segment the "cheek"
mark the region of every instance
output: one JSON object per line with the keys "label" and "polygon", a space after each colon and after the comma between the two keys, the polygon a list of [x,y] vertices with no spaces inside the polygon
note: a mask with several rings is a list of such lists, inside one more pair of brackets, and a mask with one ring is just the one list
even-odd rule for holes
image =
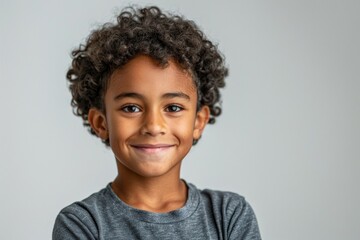
{"label": "cheek", "polygon": [[113,143],[121,141],[123,141],[132,135],[137,131],[137,123],[134,121],[126,121],[122,119],[111,119],[111,120],[108,127],[109,129],[109,133],[110,141],[113,141]]}
{"label": "cheek", "polygon": [[194,120],[193,118],[189,118],[186,120],[181,120],[172,122],[172,127],[171,125],[172,131],[172,132],[176,134],[179,138],[188,139],[192,141],[193,132],[194,128]]}

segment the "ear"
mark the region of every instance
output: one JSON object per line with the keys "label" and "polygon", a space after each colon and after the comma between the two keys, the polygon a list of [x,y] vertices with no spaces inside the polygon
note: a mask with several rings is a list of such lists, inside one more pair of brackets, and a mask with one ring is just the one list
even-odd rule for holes
{"label": "ear", "polygon": [[205,127],[209,120],[210,114],[210,110],[208,106],[204,106],[196,113],[195,126],[194,124],[193,138],[194,140],[198,140],[200,138],[203,131]]}
{"label": "ear", "polygon": [[108,130],[106,122],[106,118],[104,114],[99,110],[95,108],[91,108],[89,111],[88,116],[88,120],[92,128],[98,137],[99,137],[103,140],[105,140],[109,138]]}

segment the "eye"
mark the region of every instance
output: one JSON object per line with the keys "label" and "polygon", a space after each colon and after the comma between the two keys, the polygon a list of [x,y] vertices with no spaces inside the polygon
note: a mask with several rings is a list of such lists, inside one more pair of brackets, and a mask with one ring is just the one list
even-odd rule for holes
{"label": "eye", "polygon": [[168,112],[178,112],[183,110],[183,108],[177,105],[171,105],[167,106],[165,110]]}
{"label": "eye", "polygon": [[123,107],[122,106],[121,110],[128,113],[133,113],[140,112],[140,108],[138,106],[134,105],[128,105]]}

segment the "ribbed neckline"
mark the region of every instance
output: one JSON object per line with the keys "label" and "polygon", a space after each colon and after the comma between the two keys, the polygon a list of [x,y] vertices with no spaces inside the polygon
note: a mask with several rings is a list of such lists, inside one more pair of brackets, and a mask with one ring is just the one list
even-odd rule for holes
{"label": "ribbed neckline", "polygon": [[132,207],[121,200],[114,192],[111,187],[111,184],[109,183],[106,188],[108,189],[111,195],[114,200],[114,206],[120,211],[122,215],[128,215],[131,219],[145,222],[162,224],[167,223],[172,223],[182,221],[190,216],[194,213],[198,206],[200,201],[200,196],[195,186],[191,184],[184,181],[187,186],[188,190],[188,197],[186,202],[184,206],[179,209],[175,210],[165,213],[156,213],[138,209]]}

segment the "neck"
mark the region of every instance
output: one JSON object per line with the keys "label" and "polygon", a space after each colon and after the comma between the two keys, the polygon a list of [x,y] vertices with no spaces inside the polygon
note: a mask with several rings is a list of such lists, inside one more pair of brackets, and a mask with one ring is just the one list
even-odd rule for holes
{"label": "neck", "polygon": [[127,204],[135,208],[152,212],[167,212],[178,209],[185,205],[187,197],[187,188],[185,183],[180,178],[180,171],[175,171],[162,176],[150,177],[146,177],[135,174],[127,169],[123,166],[118,166],[118,171],[119,173],[111,185],[113,190],[118,197]]}

